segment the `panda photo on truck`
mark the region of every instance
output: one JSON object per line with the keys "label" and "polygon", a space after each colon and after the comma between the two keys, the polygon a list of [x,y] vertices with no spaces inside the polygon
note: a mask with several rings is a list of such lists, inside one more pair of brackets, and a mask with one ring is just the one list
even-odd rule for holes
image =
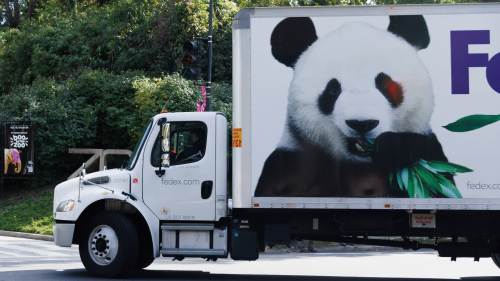
{"label": "panda photo on truck", "polygon": [[387,30],[382,30],[365,23],[347,23],[318,40],[314,24],[309,17],[290,17],[283,20],[274,28],[270,40],[274,59],[295,70],[289,89],[286,129],[279,144],[266,160],[254,196],[331,197],[409,197],[401,189],[388,183],[389,173],[410,166],[421,159],[447,161],[440,143],[430,127],[430,121],[434,105],[434,98],[431,79],[417,52],[426,48],[430,42],[429,34],[424,17],[420,15],[390,16],[390,23]]}

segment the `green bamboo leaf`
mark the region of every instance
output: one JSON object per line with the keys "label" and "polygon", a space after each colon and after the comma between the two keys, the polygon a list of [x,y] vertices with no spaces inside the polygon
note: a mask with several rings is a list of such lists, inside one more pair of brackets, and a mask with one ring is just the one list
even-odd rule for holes
{"label": "green bamboo leaf", "polygon": [[477,114],[479,115],[471,115],[458,119],[458,120],[443,127],[450,131],[455,132],[465,132],[475,130],[493,123],[500,121],[500,115],[483,115]]}
{"label": "green bamboo leaf", "polygon": [[453,183],[449,180],[443,176],[439,174],[436,174],[436,177],[439,181],[439,185],[441,190],[441,194],[448,198],[462,198],[462,197],[459,191]]}
{"label": "green bamboo leaf", "polygon": [[433,197],[431,191],[427,188],[426,187],[422,182],[420,177],[417,177],[416,180],[418,181],[418,185],[420,189],[420,193],[422,195],[418,198],[431,198]]}
{"label": "green bamboo leaf", "polygon": [[439,184],[439,180],[435,177],[435,173],[426,169],[426,168],[420,165],[416,165],[415,169],[421,181],[425,189],[429,190],[432,194],[440,194],[441,192]]}
{"label": "green bamboo leaf", "polygon": [[400,172],[401,179],[406,190],[408,189],[409,181],[409,169],[407,168],[402,168]]}
{"label": "green bamboo leaf", "polygon": [[438,173],[439,171],[435,169],[428,164],[428,161],[424,160],[425,159],[420,159],[417,163],[424,168],[429,171],[433,173]]}
{"label": "green bamboo leaf", "polygon": [[423,187],[421,182],[417,174],[413,172],[411,172],[412,176],[411,180],[413,183],[415,194],[414,198],[425,198],[424,196]]}
{"label": "green bamboo leaf", "polygon": [[401,176],[401,172],[400,171],[395,173],[398,186],[402,191],[406,191],[406,187],[405,187]]}
{"label": "green bamboo leaf", "polygon": [[416,192],[414,183],[412,171],[410,169],[406,169],[406,168],[401,171],[406,170],[406,174],[407,178],[406,177],[407,183],[407,191],[410,198],[417,198],[418,196]]}
{"label": "green bamboo leaf", "polygon": [[436,172],[450,173],[454,174],[457,173],[463,173],[472,172],[473,170],[469,168],[456,164],[450,162],[436,161],[428,161],[422,160],[418,163],[425,167]]}
{"label": "green bamboo leaf", "polygon": [[451,174],[468,172],[473,171],[466,167],[451,163],[439,161],[431,161],[421,160],[411,168],[404,168],[388,177],[391,184],[395,181],[400,189],[407,192],[408,196],[411,198],[430,198],[434,195],[441,195],[450,198],[461,198],[461,194],[452,181],[448,180],[443,174]]}
{"label": "green bamboo leaf", "polygon": [[431,193],[428,188],[427,189],[424,185],[420,175],[417,170],[415,166],[413,169],[413,179],[415,183],[415,187],[417,191],[417,194],[418,198],[432,198]]}

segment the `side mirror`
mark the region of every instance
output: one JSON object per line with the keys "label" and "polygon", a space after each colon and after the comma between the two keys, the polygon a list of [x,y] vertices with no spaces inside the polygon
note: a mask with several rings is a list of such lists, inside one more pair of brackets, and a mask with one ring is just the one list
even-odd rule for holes
{"label": "side mirror", "polygon": [[170,166],[170,123],[166,122],[161,125],[161,149],[162,153],[161,158],[161,167],[165,167],[165,168]]}
{"label": "side mirror", "polygon": [[157,123],[160,127],[161,141],[161,158],[160,156],[161,161],[160,165],[156,171],[155,172],[158,177],[162,177],[165,173],[165,169],[161,169],[164,168],[168,168],[170,165],[170,123],[168,123],[166,118],[160,118]]}
{"label": "side mirror", "polygon": [[81,177],[85,177],[86,175],[86,163],[83,163],[81,167],[80,177],[81,175]]}

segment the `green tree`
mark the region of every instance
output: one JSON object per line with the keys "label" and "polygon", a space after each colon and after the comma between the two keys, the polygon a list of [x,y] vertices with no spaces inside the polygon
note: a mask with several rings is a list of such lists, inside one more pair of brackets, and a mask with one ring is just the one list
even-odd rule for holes
{"label": "green tree", "polygon": [[21,21],[26,19],[30,20],[35,17],[37,11],[41,4],[42,4],[40,0],[1,0],[0,5],[0,26],[6,26],[10,28],[16,28],[20,25]]}
{"label": "green tree", "polygon": [[0,96],[0,120],[32,120],[37,127],[35,143],[38,172],[42,178],[50,179],[51,177],[56,179],[71,172],[69,163],[65,155],[69,147],[82,146],[88,146],[95,138],[95,112],[92,106],[85,103],[82,98],[72,94],[65,85],[59,84],[52,80],[37,80],[31,85],[16,87],[11,94]]}

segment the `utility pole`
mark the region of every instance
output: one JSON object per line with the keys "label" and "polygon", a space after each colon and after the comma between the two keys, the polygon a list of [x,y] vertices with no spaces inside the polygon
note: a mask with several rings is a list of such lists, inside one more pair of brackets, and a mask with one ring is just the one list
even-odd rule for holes
{"label": "utility pole", "polygon": [[206,111],[210,111],[212,110],[211,105],[211,95],[212,73],[212,55],[213,33],[213,0],[209,0],[209,25],[208,42],[207,40],[208,46],[208,69],[207,73],[206,92]]}

